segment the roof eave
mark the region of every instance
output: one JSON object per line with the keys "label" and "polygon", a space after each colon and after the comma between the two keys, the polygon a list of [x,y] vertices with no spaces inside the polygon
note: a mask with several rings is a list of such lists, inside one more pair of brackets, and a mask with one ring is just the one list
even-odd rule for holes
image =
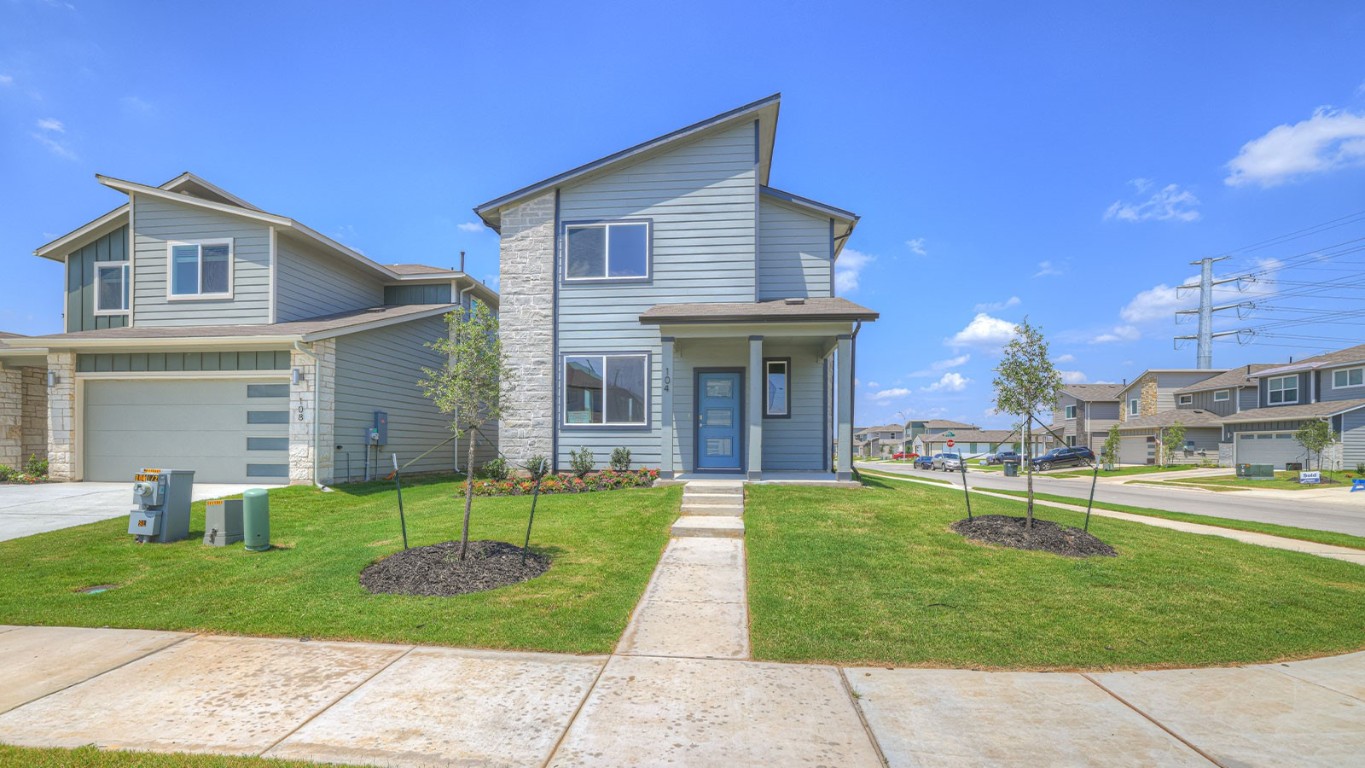
{"label": "roof eave", "polygon": [[702,317],[682,316],[651,317],[643,315],[639,316],[639,323],[649,325],[693,325],[753,323],[757,324],[786,323],[853,322],[857,321],[872,322],[879,318],[879,313],[851,313],[835,315],[769,316],[758,316],[738,314],[728,315],[717,315]]}

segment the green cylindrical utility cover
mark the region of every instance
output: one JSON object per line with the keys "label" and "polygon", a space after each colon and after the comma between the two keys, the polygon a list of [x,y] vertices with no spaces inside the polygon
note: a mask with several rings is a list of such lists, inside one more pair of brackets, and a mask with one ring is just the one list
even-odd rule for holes
{"label": "green cylindrical utility cover", "polygon": [[264,551],[270,548],[268,491],[262,489],[249,489],[243,493],[243,531],[245,548],[250,551]]}

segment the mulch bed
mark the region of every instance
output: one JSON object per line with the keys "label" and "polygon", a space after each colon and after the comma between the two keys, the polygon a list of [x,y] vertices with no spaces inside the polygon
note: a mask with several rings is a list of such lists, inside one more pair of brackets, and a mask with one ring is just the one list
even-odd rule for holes
{"label": "mulch bed", "polygon": [[1035,518],[1032,529],[1026,529],[1026,518],[1000,515],[977,516],[972,520],[959,520],[951,525],[952,530],[972,540],[995,545],[1027,550],[1042,551],[1070,557],[1118,556],[1115,549],[1092,535],[1078,528],[1062,526],[1052,522]]}
{"label": "mulch bed", "polygon": [[373,593],[399,594],[425,596],[452,596],[484,591],[526,581],[549,571],[550,559],[530,551],[522,564],[522,548],[503,542],[486,540],[469,542],[466,560],[459,560],[460,542],[449,541],[399,552],[366,567],[360,575],[360,584]]}

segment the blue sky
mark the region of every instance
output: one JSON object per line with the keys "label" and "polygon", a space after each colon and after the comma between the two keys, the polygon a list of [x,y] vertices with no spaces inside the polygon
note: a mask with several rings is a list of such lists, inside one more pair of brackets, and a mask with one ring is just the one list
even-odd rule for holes
{"label": "blue sky", "polygon": [[[1302,231],[1365,210],[1365,8],[1351,3],[942,4],[650,3],[379,4],[375,3],[110,3],[0,0],[0,329],[33,334],[60,330],[61,268],[31,255],[35,247],[118,205],[121,197],[93,181],[96,172],[156,185],[188,169],[264,208],[293,217],[382,261],[454,265],[464,249],[475,277],[496,276],[496,237],[473,224],[472,205],[585,161],[780,90],[784,94],[772,184],[861,213],[863,219],[841,260],[842,293],[883,313],[859,338],[860,424],[931,415],[997,426],[1006,420],[988,414],[996,348],[1013,323],[1027,316],[1048,334],[1059,366],[1072,381],[1121,381],[1149,367],[1193,367],[1194,348],[1175,348],[1174,286],[1196,273],[1189,260],[1230,252],[1219,274],[1264,273],[1225,302],[1255,301],[1258,309],[1219,320],[1220,330],[1300,319],[1303,325],[1265,329],[1249,343],[1218,342],[1216,367],[1302,356],[1365,337],[1355,319],[1317,315],[1362,306],[1365,257],[1340,244],[1365,236],[1365,217]],[[1245,248],[1296,231],[1296,238]],[[1324,279],[1349,283],[1323,291]]]}

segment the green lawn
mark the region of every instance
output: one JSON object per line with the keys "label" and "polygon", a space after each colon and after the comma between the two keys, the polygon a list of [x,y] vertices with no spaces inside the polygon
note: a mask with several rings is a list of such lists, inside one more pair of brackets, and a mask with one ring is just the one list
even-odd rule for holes
{"label": "green lawn", "polygon": [[[137,545],[126,532],[126,519],[116,519],[0,543],[0,624],[103,626],[587,653],[608,652],[615,646],[668,538],[668,527],[676,517],[681,491],[679,487],[543,496],[539,502],[531,546],[553,558],[550,572],[528,582],[486,592],[447,598],[371,595],[359,585],[358,574],[367,564],[402,549],[393,485],[379,483],[344,487],[330,494],[302,486],[270,491],[273,551],[252,554],[239,545],[215,549],[202,546],[203,503],[193,505],[191,540],[165,545]],[[421,481],[404,488],[410,544],[420,545],[458,538],[462,503],[456,482],[447,478]],[[475,499],[471,538],[521,542],[525,530],[529,497]],[[100,594],[81,594],[75,590],[107,582],[120,587]]]}
{"label": "green lawn", "polygon": [[[1340,533],[1226,518],[1145,508],[1105,502],[1096,502],[1094,509],[1103,509],[1238,530],[1261,533],[1299,540],[1365,550],[1365,538]],[[1088,499],[1035,492],[1035,499],[1084,506]],[[990,489],[990,492],[1024,498],[1027,493],[1023,491]]]}
{"label": "green lawn", "polygon": [[[1260,489],[1299,490],[1328,487],[1349,487],[1351,474],[1343,472],[1322,475],[1324,481],[1321,485],[1302,484],[1298,482],[1299,473],[1295,471],[1276,471],[1274,479],[1260,479],[1240,478],[1232,474],[1208,478],[1180,478],[1163,481],[1163,483],[1189,485],[1212,489]],[[1328,483],[1329,479],[1335,479],[1336,483]]]}
{"label": "green lawn", "polygon": [[336,764],[280,760],[264,758],[180,753],[156,753],[104,750],[88,746],[75,749],[53,748],[27,748],[0,744],[0,766],[24,766],[28,768],[72,768],[76,766],[94,768],[177,768],[184,766],[191,768],[319,768]]}
{"label": "green lawn", "polygon": [[[1179,465],[1167,467],[1163,467],[1152,465],[1136,465],[1107,470],[1101,469],[1098,475],[1102,477],[1119,477],[1183,471],[1201,468],[1193,465]],[[1044,474],[1049,477],[1089,477],[1093,476],[1093,470],[1086,468],[1048,472]]]}
{"label": "green lawn", "polygon": [[[768,660],[992,668],[1056,669],[1191,666],[1274,661],[1365,649],[1365,568],[1345,562],[1102,518],[1092,520],[1091,531],[1118,549],[1119,557],[1081,560],[974,544],[947,529],[964,514],[960,492],[923,485],[867,479],[864,489],[750,487],[746,511],[751,637],[755,657]],[[974,496],[976,514],[1022,514],[1022,503]],[[1042,518],[1079,526],[1082,515],[1047,509]]]}

